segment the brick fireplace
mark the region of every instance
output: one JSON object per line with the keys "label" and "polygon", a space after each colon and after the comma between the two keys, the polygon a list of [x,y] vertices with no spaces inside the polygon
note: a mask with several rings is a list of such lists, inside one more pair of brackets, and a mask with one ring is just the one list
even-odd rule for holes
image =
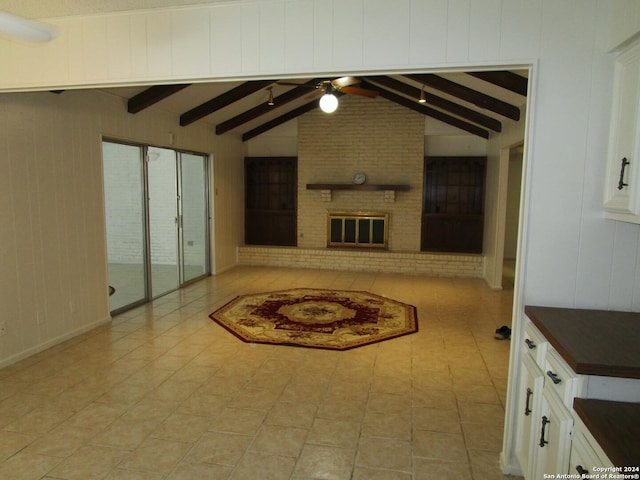
{"label": "brick fireplace", "polygon": [[[441,276],[483,277],[485,259],[479,255],[428,253],[420,251],[424,156],[424,137],[425,121],[422,115],[381,98],[372,99],[346,95],[340,98],[339,109],[331,115],[316,109],[298,118],[297,247],[238,246],[238,263],[242,264],[381,272],[392,272]],[[327,212],[382,212],[387,214],[385,248],[355,248],[345,245],[328,248],[327,243]],[[350,188],[344,189],[308,188],[308,185],[337,184],[351,184],[355,172],[364,172],[367,178],[365,185],[391,185],[407,187],[396,190],[372,188]]]}

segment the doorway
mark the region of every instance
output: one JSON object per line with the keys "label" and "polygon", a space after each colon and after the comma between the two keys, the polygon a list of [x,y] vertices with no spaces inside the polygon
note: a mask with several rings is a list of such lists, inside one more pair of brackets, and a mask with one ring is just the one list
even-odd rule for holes
{"label": "doorway", "polygon": [[523,145],[518,145],[509,149],[508,170],[507,174],[508,178],[506,204],[504,242],[503,259],[502,282],[503,288],[513,288],[515,280],[515,269],[518,246],[518,233],[520,202],[522,185],[523,157]]}
{"label": "doorway", "polygon": [[175,290],[186,284],[209,274],[209,220],[207,179],[208,159],[207,155],[151,146],[127,144],[104,140],[103,145],[103,164],[111,315],[116,314]]}

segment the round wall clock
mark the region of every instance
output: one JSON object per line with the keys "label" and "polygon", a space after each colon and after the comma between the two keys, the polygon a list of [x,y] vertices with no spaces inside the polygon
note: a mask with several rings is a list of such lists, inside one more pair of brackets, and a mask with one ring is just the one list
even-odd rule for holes
{"label": "round wall clock", "polygon": [[352,178],[352,182],[357,185],[360,185],[365,183],[366,179],[366,175],[362,172],[358,172],[354,174]]}

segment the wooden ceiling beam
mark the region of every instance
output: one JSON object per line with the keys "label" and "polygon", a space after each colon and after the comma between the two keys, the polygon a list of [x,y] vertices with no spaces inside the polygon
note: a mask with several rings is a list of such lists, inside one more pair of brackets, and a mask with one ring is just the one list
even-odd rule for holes
{"label": "wooden ceiling beam", "polygon": [[[431,105],[460,117],[465,120],[472,122],[496,132],[501,132],[502,128],[501,122],[493,118],[476,111],[450,101],[425,91],[424,96],[427,105]],[[421,90],[401,81],[385,76],[372,76],[366,78],[374,83],[403,94],[409,97],[414,98],[416,102],[420,98]]]}
{"label": "wooden ceiling beam", "polygon": [[487,139],[489,138],[489,131],[440,111],[397,94],[383,88],[377,88],[373,85],[363,81],[362,87],[367,88],[372,88],[376,89],[380,92],[380,96],[397,104],[413,110],[426,116],[431,117],[480,137]]}
{"label": "wooden ceiling beam", "polygon": [[247,132],[242,135],[242,141],[247,141],[265,132],[282,124],[308,112],[318,107],[317,101],[313,101],[301,106],[267,122]]}
{"label": "wooden ceiling beam", "polygon": [[292,101],[313,91],[310,87],[317,85],[320,80],[313,79],[274,98],[274,105],[268,105],[266,101],[255,107],[225,121],[216,126],[216,134],[220,135],[229,131],[260,116],[279,108]]}
{"label": "wooden ceiling beam", "polygon": [[522,76],[510,71],[484,71],[480,72],[467,72],[467,74],[483,80],[523,96],[527,96],[528,88],[528,78]]}
{"label": "wooden ceiling beam", "polygon": [[274,83],[274,80],[261,80],[257,81],[250,81],[243,83],[220,95],[210,100],[199,105],[180,115],[180,126],[186,126],[231,104]]}
{"label": "wooden ceiling beam", "polygon": [[[249,131],[242,135],[242,140],[245,141],[249,140],[271,129],[317,108],[319,108],[319,100],[314,100],[301,106],[263,124]],[[339,98],[345,94],[334,90],[334,95]]]}
{"label": "wooden ceiling beam", "polygon": [[508,103],[495,98],[449,80],[434,74],[412,74],[405,77],[430,87],[439,90],[473,104],[479,107],[501,115],[507,118],[517,121],[520,119],[520,109]]}
{"label": "wooden ceiling beam", "polygon": [[150,87],[138,94],[128,100],[128,113],[134,114],[139,112],[185,88],[191,84],[177,84],[175,85],[159,85]]}

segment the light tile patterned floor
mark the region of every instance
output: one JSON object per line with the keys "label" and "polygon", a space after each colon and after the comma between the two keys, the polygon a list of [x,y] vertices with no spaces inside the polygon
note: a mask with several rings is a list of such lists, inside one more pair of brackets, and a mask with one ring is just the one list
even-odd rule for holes
{"label": "light tile patterned floor", "polygon": [[[509,343],[493,339],[495,329],[510,322],[512,290],[490,290],[481,280],[436,278],[332,271],[239,267],[200,282],[115,318],[113,324],[90,332],[0,371],[0,479],[134,480],[181,479],[238,480],[429,480],[492,480],[504,478],[497,467],[502,437]],[[207,315],[239,294],[300,287],[364,290],[417,306],[420,332],[381,343],[342,352],[243,343],[209,319]]]}

